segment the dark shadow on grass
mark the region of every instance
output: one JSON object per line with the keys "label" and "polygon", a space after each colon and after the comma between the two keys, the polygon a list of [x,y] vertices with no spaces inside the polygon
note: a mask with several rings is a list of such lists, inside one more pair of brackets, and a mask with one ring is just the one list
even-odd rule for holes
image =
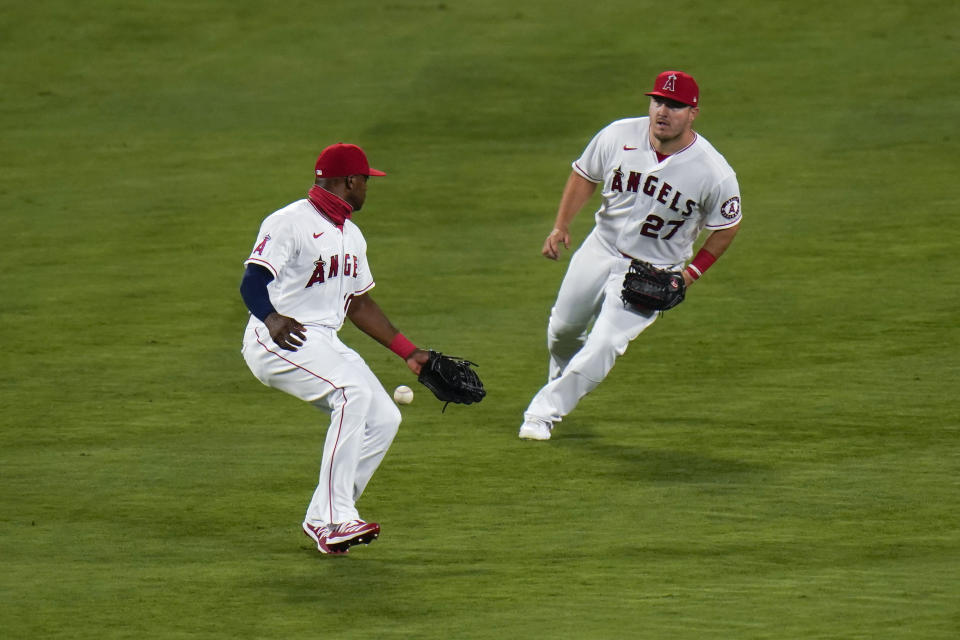
{"label": "dark shadow on grass", "polygon": [[595,466],[595,474],[605,477],[618,477],[624,480],[635,481],[673,483],[698,483],[721,484],[725,482],[751,482],[750,477],[771,472],[770,466],[740,460],[675,449],[613,444],[589,431],[578,430],[570,433],[564,433],[552,441],[557,446],[581,449],[585,455],[595,456],[604,460]]}
{"label": "dark shadow on grass", "polygon": [[601,471],[602,475],[623,474],[634,480],[643,480],[653,482],[673,482],[708,483],[744,481],[747,476],[770,471],[768,467],[733,459],[698,454],[685,451],[603,445],[598,443],[592,443],[590,449],[598,455],[620,463],[615,470]]}

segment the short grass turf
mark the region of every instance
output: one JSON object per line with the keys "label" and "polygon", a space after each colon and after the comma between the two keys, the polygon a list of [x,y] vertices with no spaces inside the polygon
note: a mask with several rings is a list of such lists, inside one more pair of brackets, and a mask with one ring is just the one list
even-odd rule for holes
{"label": "short grass turf", "polygon": [[[0,371],[0,629],[10,638],[287,638],[321,634],[341,638],[954,638],[960,625],[958,404],[957,129],[957,5],[949,2],[533,2],[254,2],[70,3],[48,0],[0,9],[0,203],[4,220]],[[357,217],[369,241],[378,302],[413,341],[477,360],[490,395],[480,404],[445,411],[422,389],[360,507],[384,526],[381,539],[340,559],[317,555],[298,528],[317,470],[325,425],[322,414],[253,380],[238,353],[245,312],[236,292],[243,263],[264,215],[306,193],[316,152],[333,141],[358,142],[390,177],[372,182],[367,206]],[[687,298],[632,345],[605,383],[562,423],[549,444],[516,440],[522,410],[545,377],[544,323],[564,267],[538,256],[573,158],[604,123],[645,112],[644,90],[663,68],[687,69],[700,80],[704,107],[697,126],[739,171],[746,220],[736,243]],[[388,388],[414,381],[397,358],[348,326],[342,336],[363,354]],[[578,242],[591,226],[585,211],[573,227]]]}

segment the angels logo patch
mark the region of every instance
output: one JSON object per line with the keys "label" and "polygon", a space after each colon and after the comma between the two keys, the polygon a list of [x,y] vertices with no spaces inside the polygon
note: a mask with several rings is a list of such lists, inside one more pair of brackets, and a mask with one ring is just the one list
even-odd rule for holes
{"label": "angels logo patch", "polygon": [[734,196],[725,201],[721,207],[720,213],[724,218],[733,219],[739,216],[741,209],[739,196]]}
{"label": "angels logo patch", "polygon": [[271,238],[270,234],[266,234],[262,240],[255,248],[252,252],[261,256],[265,248],[267,243]]}

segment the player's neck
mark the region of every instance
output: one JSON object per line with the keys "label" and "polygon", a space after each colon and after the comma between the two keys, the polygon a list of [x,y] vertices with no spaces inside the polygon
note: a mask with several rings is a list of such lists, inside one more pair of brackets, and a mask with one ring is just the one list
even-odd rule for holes
{"label": "player's neck", "polygon": [[651,131],[649,137],[651,145],[659,156],[667,157],[690,146],[696,139],[697,135],[692,129],[688,129],[675,138],[663,139],[656,138]]}
{"label": "player's neck", "polygon": [[307,197],[317,210],[320,213],[329,219],[332,223],[341,228],[346,220],[350,218],[353,208],[347,201],[335,194],[323,188],[318,185],[314,185],[310,190]]}

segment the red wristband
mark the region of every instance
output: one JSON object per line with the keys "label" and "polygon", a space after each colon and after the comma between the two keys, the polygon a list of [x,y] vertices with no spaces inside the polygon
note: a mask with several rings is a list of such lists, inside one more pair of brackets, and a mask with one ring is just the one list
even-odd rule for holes
{"label": "red wristband", "polygon": [[708,268],[714,264],[717,259],[713,254],[701,248],[686,269],[687,273],[695,280],[699,279]]}
{"label": "red wristband", "polygon": [[403,334],[398,332],[387,347],[393,352],[405,360],[410,357],[417,348],[414,344],[407,339]]}

